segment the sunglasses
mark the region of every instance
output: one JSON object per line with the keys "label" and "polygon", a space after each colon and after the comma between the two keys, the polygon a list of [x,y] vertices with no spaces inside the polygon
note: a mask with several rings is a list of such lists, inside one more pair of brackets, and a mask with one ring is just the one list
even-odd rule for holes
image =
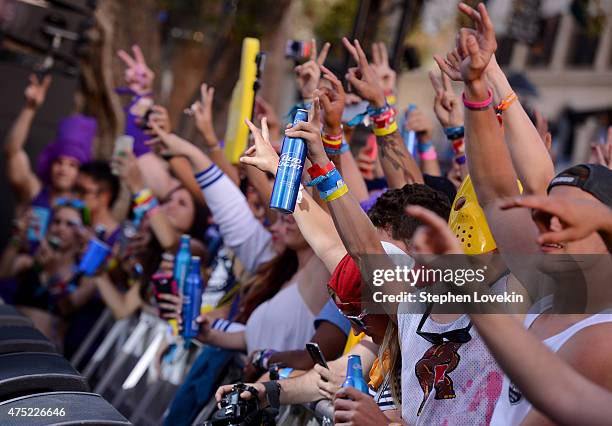
{"label": "sunglasses", "polygon": [[423,332],[422,328],[426,320],[430,315],[433,305],[434,304],[429,304],[427,310],[423,315],[418,326],[416,333],[418,335],[434,345],[439,345],[447,341],[447,342],[464,344],[471,340],[471,336],[469,332],[472,326],[471,320],[466,327],[441,333],[427,332]]}
{"label": "sunglasses", "polygon": [[[359,314],[355,315],[350,315],[341,310],[341,312],[351,323],[357,331],[365,331],[367,327],[363,320],[369,313],[368,313],[366,309],[362,309]],[[361,308],[361,304],[354,302],[342,302],[337,295],[333,289],[329,286],[327,286],[328,293],[338,308],[344,307],[350,309]]]}

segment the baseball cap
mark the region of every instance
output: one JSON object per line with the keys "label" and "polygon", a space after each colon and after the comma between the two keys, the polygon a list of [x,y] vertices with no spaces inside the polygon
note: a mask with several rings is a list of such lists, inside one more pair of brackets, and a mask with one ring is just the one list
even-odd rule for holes
{"label": "baseball cap", "polygon": [[563,185],[577,187],[589,193],[603,203],[612,208],[612,170],[602,165],[594,164],[581,164],[572,167],[558,174],[550,183],[547,189],[548,194],[553,187]]}

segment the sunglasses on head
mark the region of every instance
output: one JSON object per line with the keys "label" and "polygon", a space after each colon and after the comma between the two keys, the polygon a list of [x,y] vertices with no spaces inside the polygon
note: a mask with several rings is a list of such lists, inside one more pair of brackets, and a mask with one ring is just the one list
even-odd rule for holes
{"label": "sunglasses on head", "polygon": [[76,199],[64,197],[60,197],[55,200],[54,205],[55,208],[60,207],[68,207],[73,208],[77,210],[81,213],[82,220],[85,225],[89,225],[91,222],[91,214],[89,210],[83,201]]}
{"label": "sunglasses on head", "polygon": [[466,343],[471,340],[471,336],[469,332],[472,326],[471,320],[466,327],[441,333],[427,332],[422,331],[422,328],[426,320],[430,315],[433,305],[434,304],[429,304],[427,309],[421,319],[417,329],[416,334],[420,336],[429,342],[435,345],[439,345],[445,342],[445,341],[453,343]]}

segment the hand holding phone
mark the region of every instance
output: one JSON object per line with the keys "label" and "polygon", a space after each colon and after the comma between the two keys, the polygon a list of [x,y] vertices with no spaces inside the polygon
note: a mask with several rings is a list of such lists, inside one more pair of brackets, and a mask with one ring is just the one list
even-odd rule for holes
{"label": "hand holding phone", "polygon": [[306,349],[313,360],[316,364],[318,364],[327,369],[329,369],[324,356],[318,344],[313,342],[306,343]]}

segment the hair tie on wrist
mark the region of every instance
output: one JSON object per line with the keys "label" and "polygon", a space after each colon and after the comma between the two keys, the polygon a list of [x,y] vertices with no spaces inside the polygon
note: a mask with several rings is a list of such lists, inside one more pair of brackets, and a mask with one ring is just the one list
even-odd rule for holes
{"label": "hair tie on wrist", "polygon": [[462,94],[462,98],[465,108],[476,111],[483,111],[489,108],[493,101],[493,94],[492,90],[488,87],[488,96],[486,100],[480,101],[469,101],[466,97],[464,91]]}

